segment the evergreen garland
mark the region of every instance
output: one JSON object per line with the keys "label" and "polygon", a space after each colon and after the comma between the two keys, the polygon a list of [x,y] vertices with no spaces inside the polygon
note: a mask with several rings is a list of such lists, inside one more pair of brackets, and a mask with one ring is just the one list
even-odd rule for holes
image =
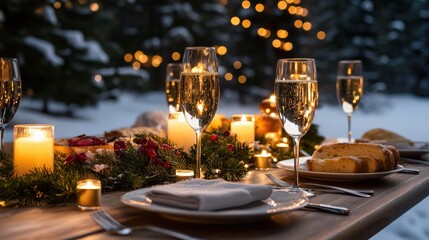
{"label": "evergreen garland", "polygon": [[[154,134],[148,133],[137,134],[134,139],[127,140],[117,139],[114,143],[114,151],[100,150],[91,158],[70,157],[58,152],[55,153],[54,164],[54,171],[49,171],[44,168],[35,168],[28,173],[18,176],[13,174],[13,156],[0,151],[0,201],[15,202],[19,205],[37,205],[56,204],[75,201],[76,197],[76,187],[77,181],[88,178],[100,179],[103,192],[114,191],[127,191],[155,185],[174,182],[176,169],[195,169],[195,146],[191,148],[189,153],[184,152],[182,148],[178,148],[171,142]],[[235,137],[229,135],[228,131],[220,133],[221,129],[204,134],[202,145],[203,146],[202,165],[205,178],[210,179],[220,177],[226,180],[239,180],[247,175],[248,169],[244,166],[251,160],[252,150],[244,143],[238,142]]]}

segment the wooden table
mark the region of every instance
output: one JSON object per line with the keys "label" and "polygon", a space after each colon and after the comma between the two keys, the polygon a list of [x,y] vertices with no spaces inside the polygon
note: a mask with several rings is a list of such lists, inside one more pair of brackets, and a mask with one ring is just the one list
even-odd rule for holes
{"label": "wooden table", "polygon": [[[420,175],[396,173],[375,181],[348,183],[337,183],[337,185],[358,188],[372,188],[376,194],[370,198],[363,198],[340,194],[320,193],[310,199],[311,202],[338,205],[348,207],[351,211],[350,216],[343,216],[304,209],[280,214],[269,219],[257,222],[225,225],[184,223],[168,219],[158,215],[123,205],[120,201],[123,192],[118,192],[103,194],[102,201],[103,208],[105,209],[121,222],[131,226],[136,226],[149,223],[155,225],[182,231],[195,236],[207,239],[367,239],[379,231],[429,195],[429,166],[417,164],[403,164],[407,167],[419,169]],[[75,204],[67,204],[63,206],[45,207],[8,208],[0,209],[0,239],[57,239],[66,238],[100,228],[90,218],[89,212],[83,212],[78,209]],[[165,236],[141,230],[137,230],[132,236],[122,237],[128,239],[165,239]],[[271,184],[262,171],[253,171],[243,182]],[[120,237],[107,234],[103,232],[90,236],[84,239],[115,239]],[[270,172],[279,177],[290,180],[291,174],[281,169],[272,169]],[[305,179],[301,181],[310,181]]]}

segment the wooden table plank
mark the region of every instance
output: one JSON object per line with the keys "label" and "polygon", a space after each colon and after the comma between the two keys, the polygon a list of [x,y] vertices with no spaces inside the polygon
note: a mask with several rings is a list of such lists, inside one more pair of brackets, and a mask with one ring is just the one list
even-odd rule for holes
{"label": "wooden table plank", "polygon": [[[222,225],[208,224],[197,224],[180,222],[124,205],[119,201],[124,192],[118,192],[103,194],[102,201],[102,206],[118,220],[131,226],[138,226],[144,224],[151,224],[185,232],[195,236],[210,239],[353,239],[365,239],[375,234],[419,202],[429,195],[429,167],[416,164],[404,164],[408,167],[419,169],[421,173],[417,175],[395,173],[378,180],[352,183],[338,182],[337,185],[359,188],[369,188],[375,190],[374,196],[370,198],[362,198],[346,195],[338,194],[318,193],[316,197],[310,199],[311,202],[339,205],[350,208],[351,212],[350,216],[343,216],[307,210],[301,210],[280,214],[266,220],[250,223],[243,223]],[[88,212],[82,212],[72,203],[62,206],[48,207],[0,208],[0,239],[50,239],[66,238],[100,228],[91,219]],[[242,182],[271,184],[262,171],[254,171]],[[142,230],[136,230],[134,234],[126,239],[159,238],[165,238],[164,236]],[[291,174],[283,169],[273,169],[269,171],[276,176],[290,180]],[[90,236],[84,239],[115,239],[118,237],[102,233]],[[302,181],[311,181],[303,178]]]}

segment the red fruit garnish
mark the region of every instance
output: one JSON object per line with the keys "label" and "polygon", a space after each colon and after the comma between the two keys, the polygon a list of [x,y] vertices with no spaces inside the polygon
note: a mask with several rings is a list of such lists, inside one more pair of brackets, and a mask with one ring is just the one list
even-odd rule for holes
{"label": "red fruit garnish", "polygon": [[163,162],[162,161],[161,166],[165,168],[169,168],[170,166],[171,165],[167,162]]}
{"label": "red fruit garnish", "polygon": [[214,142],[218,141],[219,137],[218,135],[214,134],[213,133],[210,137],[210,139],[213,143]]}
{"label": "red fruit garnish", "polygon": [[126,148],[126,145],[125,141],[119,140],[118,140],[114,142],[114,150],[116,155],[120,155],[122,152],[122,150]]}
{"label": "red fruit garnish", "polygon": [[150,140],[147,140],[146,144],[145,144],[147,148],[149,148],[153,149],[158,150],[159,147],[157,143],[149,139]]}
{"label": "red fruit garnish", "polygon": [[84,153],[80,153],[78,156],[79,161],[83,161],[82,162],[87,160],[88,159],[86,154]]}
{"label": "red fruit garnish", "polygon": [[171,150],[171,146],[167,144],[161,144],[161,147],[165,150]]}
{"label": "red fruit garnish", "polygon": [[223,132],[223,136],[227,137],[230,136],[230,131],[227,130]]}
{"label": "red fruit garnish", "polygon": [[68,164],[72,164],[77,161],[77,155],[75,154],[71,154],[70,156],[69,154],[65,160],[65,163]]}
{"label": "red fruit garnish", "polygon": [[85,138],[81,139],[76,142],[76,146],[91,146],[93,145],[93,141],[92,138]]}
{"label": "red fruit garnish", "polygon": [[233,151],[235,150],[235,146],[231,144],[228,144],[227,146],[228,150]]}
{"label": "red fruit garnish", "polygon": [[93,145],[104,145],[106,144],[106,140],[98,138],[99,137],[94,137],[92,138],[93,142]]}

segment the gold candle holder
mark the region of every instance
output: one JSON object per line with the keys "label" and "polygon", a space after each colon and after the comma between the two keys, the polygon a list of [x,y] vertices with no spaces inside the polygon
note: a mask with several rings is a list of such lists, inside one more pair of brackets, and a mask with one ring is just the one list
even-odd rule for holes
{"label": "gold candle holder", "polygon": [[194,171],[192,170],[188,170],[178,169],[176,170],[175,181],[178,182],[194,178]]}
{"label": "gold candle holder", "polygon": [[78,207],[82,210],[95,210],[100,208],[101,202],[101,183],[99,180],[91,179],[86,179],[77,182],[77,203]]}
{"label": "gold candle holder", "polygon": [[43,124],[21,124],[14,126],[14,167],[16,175],[22,175],[29,172],[34,168],[42,168],[44,167],[48,170],[52,171],[54,167],[54,126]]}
{"label": "gold candle holder", "polygon": [[255,163],[255,170],[269,170],[271,167],[271,154],[266,151],[267,150],[261,150],[263,151],[259,154],[256,154],[255,157],[256,158]]}

